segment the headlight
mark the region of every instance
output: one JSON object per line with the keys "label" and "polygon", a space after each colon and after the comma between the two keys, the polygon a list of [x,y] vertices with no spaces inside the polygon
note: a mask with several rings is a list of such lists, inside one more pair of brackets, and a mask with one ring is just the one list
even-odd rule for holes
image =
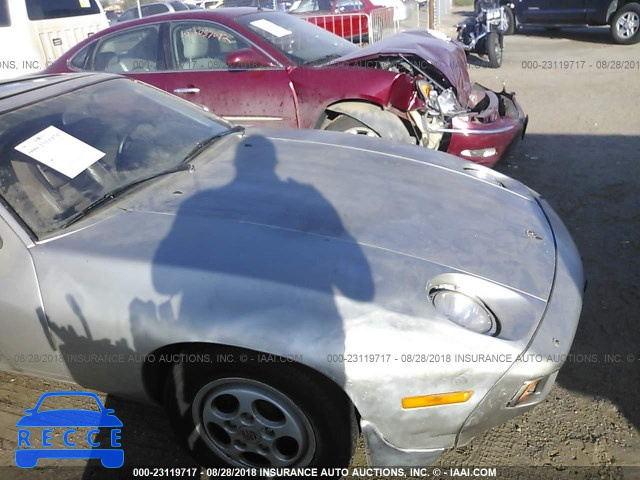
{"label": "headlight", "polygon": [[478,299],[460,292],[449,286],[439,286],[430,290],[429,296],[436,310],[454,323],[477,333],[485,334],[493,336],[499,332],[499,325],[497,320],[487,307]]}
{"label": "headlight", "polygon": [[452,113],[462,110],[455,95],[451,89],[447,89],[440,94],[437,99],[438,105],[442,113],[446,115]]}
{"label": "headlight", "polygon": [[431,91],[431,88],[428,82],[424,80],[419,80],[416,82],[416,86],[418,91],[421,95],[423,99],[423,100],[428,101],[429,99],[429,95]]}

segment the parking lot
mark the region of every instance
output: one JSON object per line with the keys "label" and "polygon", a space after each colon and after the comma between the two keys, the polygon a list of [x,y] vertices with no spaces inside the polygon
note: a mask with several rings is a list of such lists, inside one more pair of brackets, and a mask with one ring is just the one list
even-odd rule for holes
{"label": "parking lot", "polygon": [[[582,255],[588,284],[581,320],[570,357],[547,401],[532,411],[484,434],[466,447],[445,454],[439,462],[441,466],[547,467],[553,470],[506,470],[502,478],[596,478],[629,479],[640,478],[640,296],[640,120],[640,46],[625,47],[611,44],[606,30],[577,29],[554,32],[539,30],[506,38],[503,67],[493,71],[474,59],[470,69],[472,79],[497,91],[504,84],[514,91],[530,119],[526,137],[496,169],[519,180],[545,196],[567,224]],[[126,464],[150,466],[193,466],[193,461],[175,447],[168,424],[160,410],[110,397],[102,397],[107,408],[113,408],[123,423],[123,444]],[[13,466],[16,441],[16,422],[25,408],[31,408],[44,391],[66,389],[66,385],[0,372],[0,466]],[[78,460],[77,467],[42,473],[42,478],[113,478],[111,471],[87,468]],[[12,470],[11,477],[35,478],[38,472]],[[361,443],[352,464],[365,465]],[[454,23],[460,16],[452,15],[444,19],[445,26]]]}
{"label": "parking lot", "polygon": [[[500,70],[472,69],[471,74],[477,81],[495,89],[503,82],[516,91],[530,118],[526,139],[497,170],[524,182],[547,198],[565,221],[582,255],[588,284],[581,320],[572,350],[574,357],[563,367],[554,390],[546,402],[528,414],[490,432],[467,447],[442,457],[442,464],[590,466],[640,465],[640,410],[636,385],[640,384],[640,325],[637,314],[640,303],[637,287],[640,281],[640,193],[640,166],[638,162],[640,118],[636,113],[640,91],[640,69],[623,69],[626,61],[639,61],[639,46],[625,48],[610,44],[607,29],[575,29],[556,32],[530,31],[506,39],[505,62]],[[640,471],[605,470],[613,478],[638,478]],[[576,471],[576,478],[605,473],[588,469]]]}

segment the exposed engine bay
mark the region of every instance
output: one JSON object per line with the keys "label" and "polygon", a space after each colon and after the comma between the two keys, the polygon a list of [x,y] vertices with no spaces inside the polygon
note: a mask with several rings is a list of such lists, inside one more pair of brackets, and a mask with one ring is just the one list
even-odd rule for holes
{"label": "exposed engine bay", "polygon": [[421,101],[416,104],[417,108],[409,109],[407,113],[416,130],[415,134],[417,143],[429,148],[446,151],[451,133],[470,133],[467,129],[455,128],[453,119],[457,117],[466,122],[485,124],[496,121],[505,115],[517,118],[518,113],[511,95],[504,91],[498,94],[478,84],[473,84],[463,105],[460,101],[460,95],[456,88],[442,72],[432,63],[416,55],[410,54],[395,54],[382,56],[357,62],[351,65],[385,70],[410,76],[414,82],[417,96]]}

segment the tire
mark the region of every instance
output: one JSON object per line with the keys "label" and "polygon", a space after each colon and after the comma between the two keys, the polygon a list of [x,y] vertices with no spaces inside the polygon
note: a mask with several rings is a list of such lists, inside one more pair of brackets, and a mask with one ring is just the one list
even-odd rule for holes
{"label": "tire", "polygon": [[614,15],[611,21],[611,34],[615,43],[626,45],[634,44],[640,42],[640,4],[636,3],[628,3],[618,10]]}
{"label": "tire", "polygon": [[214,364],[177,363],[173,366],[165,387],[165,404],[172,427],[180,443],[203,466],[276,467],[310,466],[343,468],[348,465],[354,450],[357,431],[354,408],[344,393],[333,383],[297,364],[284,362],[259,362],[254,359],[258,354],[250,351],[244,360],[236,350],[230,350],[235,357],[245,361]]}
{"label": "tire", "polygon": [[504,16],[506,25],[506,29],[503,31],[504,35],[513,35],[515,32],[515,28],[516,24],[515,15],[513,11],[509,6],[503,7],[504,11]]}
{"label": "tire", "polygon": [[364,135],[374,137],[382,137],[376,131],[359,121],[346,115],[340,115],[324,129],[326,130],[353,134]]}
{"label": "tire", "polygon": [[494,32],[490,32],[487,37],[486,46],[487,50],[487,54],[491,68],[499,68],[502,63],[502,48],[498,34]]}

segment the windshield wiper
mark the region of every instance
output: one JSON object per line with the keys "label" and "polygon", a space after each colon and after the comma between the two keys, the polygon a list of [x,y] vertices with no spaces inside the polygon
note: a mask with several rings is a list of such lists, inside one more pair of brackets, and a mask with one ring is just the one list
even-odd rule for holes
{"label": "windshield wiper", "polygon": [[103,205],[108,203],[132,188],[153,179],[166,175],[182,171],[193,171],[194,169],[193,165],[186,163],[182,163],[175,167],[158,172],[117,188],[101,197],[90,204],[82,210],[73,215],[61,228],[64,229],[75,223],[86,216],[94,210]]}
{"label": "windshield wiper", "polygon": [[182,171],[194,171],[194,166],[188,162],[196,157],[204,149],[220,138],[236,132],[244,133],[245,128],[241,126],[236,126],[217,134],[202,142],[199,142],[188,154],[179,165],[153,174],[117,188],[96,200],[83,209],[72,216],[62,227],[62,229],[66,228],[83,218],[97,208],[113,200],[134,187],[146,182],[162,176]]}
{"label": "windshield wiper", "polygon": [[341,57],[343,55],[332,53],[334,54],[329,54],[316,59],[310,60],[303,63],[303,65],[321,65],[330,61]]}
{"label": "windshield wiper", "polygon": [[198,155],[207,147],[220,138],[234,133],[240,133],[244,134],[245,128],[241,126],[234,126],[234,127],[212,136],[206,140],[198,143],[187,155],[184,159],[182,163],[187,163]]}

